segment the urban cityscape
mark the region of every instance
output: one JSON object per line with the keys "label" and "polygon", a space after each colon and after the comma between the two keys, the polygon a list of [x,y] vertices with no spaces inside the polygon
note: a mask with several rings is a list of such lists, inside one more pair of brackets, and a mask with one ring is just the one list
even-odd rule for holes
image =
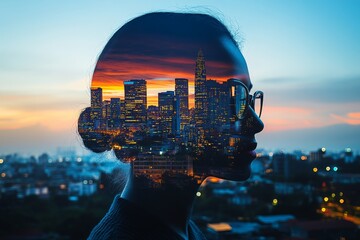
{"label": "urban cityscape", "polygon": [[[136,204],[124,221],[102,225],[115,227],[99,232],[105,235],[124,233],[119,224],[130,226],[130,232],[150,238],[162,219],[166,218],[163,230],[173,230],[172,220],[180,220],[188,196],[192,222],[181,233],[184,239],[193,237],[191,225],[198,227],[208,240],[252,239],[257,240],[356,240],[360,239],[360,67],[360,1],[205,1],[117,1],[0,1],[0,80],[0,240],[68,240],[87,239],[96,226],[107,216],[119,216],[113,207],[119,198],[124,188],[137,190],[141,196],[127,202]],[[166,20],[135,22],[141,17],[164,12],[169,16],[208,15],[213,21],[197,24],[197,20],[177,21]],[[249,129],[256,137],[246,140],[243,127],[253,126],[248,115],[265,126],[262,131]],[[245,167],[250,174],[240,180],[223,177],[229,169],[235,175]],[[243,161],[244,148],[252,161]],[[140,190],[131,188],[133,183],[142,183]],[[173,191],[167,195],[155,195],[164,192],[164,187]],[[188,188],[183,182],[194,184],[194,188]],[[150,220],[146,210],[156,215]],[[213,24],[219,21],[224,30]],[[149,208],[141,211],[142,204]],[[249,149],[247,140],[253,141]]]}
{"label": "urban cityscape", "polygon": [[[175,91],[158,92],[158,106],[151,105],[147,107],[147,80],[138,79],[123,81],[124,99],[114,98],[103,100],[103,92],[101,87],[91,89],[91,107],[84,110],[79,120],[79,132],[83,139],[85,146],[97,152],[113,149],[117,157],[124,162],[132,162],[134,176],[145,176],[159,186],[163,184],[163,175],[173,175],[189,177],[200,183],[204,178],[204,168],[208,168],[211,163],[218,172],[225,171],[226,167],[233,166],[237,159],[236,155],[247,147],[245,141],[241,138],[243,133],[235,128],[235,122],[240,122],[240,116],[244,114],[249,96],[247,87],[238,79],[229,79],[225,82],[218,82],[214,80],[207,80],[205,62],[202,50],[199,50],[195,63],[195,107],[189,109],[189,80],[184,78],[174,78]],[[258,114],[261,115],[262,94],[258,94],[256,99]]]}
{"label": "urban cityscape", "polygon": [[[257,157],[251,165],[252,175],[250,179],[244,182],[234,182],[211,178],[204,183],[197,194],[194,212],[194,219],[209,239],[358,239],[360,219],[360,201],[358,194],[360,183],[360,156],[354,154],[353,150],[348,148],[339,153],[323,148],[319,149],[306,153],[299,150],[291,153],[258,150]],[[57,154],[51,155],[44,153],[38,156],[23,156],[17,153],[0,156],[0,196],[1,222],[0,239],[85,239],[91,230],[105,214],[115,194],[119,193],[124,185],[123,176],[128,169],[127,165],[115,160],[115,156],[91,154],[80,156],[72,149],[59,149]]]}
{"label": "urban cityscape", "polygon": [[[0,239],[85,239],[93,227],[105,214],[114,196],[122,191],[129,166],[120,162],[132,164],[131,169],[136,177],[146,177],[150,187],[159,188],[164,187],[169,176],[177,180],[190,179],[200,184],[205,177],[203,169],[208,165],[220,172],[237,161],[236,152],[242,150],[241,135],[234,126],[246,109],[249,97],[247,87],[236,78],[225,81],[207,80],[204,56],[200,49],[195,61],[194,108],[189,107],[189,81],[185,78],[174,78],[174,91],[158,92],[158,106],[147,104],[147,81],[141,78],[123,81],[124,97],[104,98],[102,88],[91,88],[91,107],[84,110],[79,119],[78,130],[86,147],[95,152],[80,156],[72,149],[61,149],[54,156],[45,152],[38,156],[23,156],[19,153],[0,155],[0,190],[1,222]],[[332,152],[323,147],[310,152],[297,151],[290,153],[279,151],[272,152],[264,149],[257,150],[257,158],[251,163],[251,178],[244,182],[232,182],[213,177],[207,179],[198,192],[194,210],[194,220],[209,239],[359,239],[360,201],[357,191],[360,185],[360,158],[350,147],[341,152]],[[252,107],[261,116],[262,93]],[[112,149],[114,154],[96,155]]]}

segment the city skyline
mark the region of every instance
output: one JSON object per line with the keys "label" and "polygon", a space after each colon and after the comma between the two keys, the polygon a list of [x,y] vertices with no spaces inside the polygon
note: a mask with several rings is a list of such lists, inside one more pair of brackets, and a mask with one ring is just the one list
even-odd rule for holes
{"label": "city skyline", "polygon": [[[265,1],[243,1],[235,3],[231,1],[224,1],[220,4],[215,1],[206,1],[206,5],[214,15],[222,19],[233,33],[248,64],[251,79],[254,85],[254,90],[261,89],[266,95],[263,117],[265,128],[257,137],[260,148],[293,150],[298,149],[309,150],[324,146],[337,152],[345,148],[360,149],[360,116],[358,108],[360,100],[358,95],[360,71],[358,67],[360,53],[359,44],[359,3],[352,1],[311,1],[291,2],[278,0],[269,2]],[[114,1],[98,4],[85,2],[57,4],[51,3],[18,4],[12,1],[1,1],[0,26],[3,33],[0,48],[0,80],[2,84],[0,95],[0,151],[6,153],[12,152],[39,153],[49,149],[53,151],[60,146],[74,146],[81,151],[85,151],[79,142],[76,131],[76,124],[80,110],[88,106],[90,92],[89,85],[94,64],[105,44],[114,31],[130,19],[146,12],[162,10],[177,11],[190,11],[186,6],[195,6],[204,5],[202,1],[184,1],[178,2],[158,1],[154,3],[119,3]],[[192,72],[188,74],[174,74],[173,78],[180,77],[191,79]],[[188,64],[194,69],[193,62],[184,57]],[[205,11],[200,6],[198,12]],[[215,74],[210,77],[218,80]],[[120,9],[127,9],[123,13]],[[166,87],[166,80],[162,80]]]}

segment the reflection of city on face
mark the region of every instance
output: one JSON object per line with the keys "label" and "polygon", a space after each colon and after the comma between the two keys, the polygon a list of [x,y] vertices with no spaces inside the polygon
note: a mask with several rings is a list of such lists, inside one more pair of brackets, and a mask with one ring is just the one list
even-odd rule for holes
{"label": "reflection of city on face", "polygon": [[[200,169],[205,166],[207,162],[213,162],[221,167],[227,162],[234,158],[233,153],[236,144],[239,139],[230,127],[235,120],[235,83],[233,78],[221,83],[214,80],[206,80],[206,73],[205,62],[201,49],[196,59],[195,76],[195,107],[189,110],[189,90],[188,79],[182,78],[175,78],[175,91],[158,92],[158,106],[147,106],[147,91],[146,80],[132,80],[124,81],[124,99],[114,98],[103,101],[102,88],[91,88],[91,108],[79,121],[79,132],[83,135],[88,134],[88,138],[93,140],[93,144],[108,144],[123,161],[131,162],[134,175],[149,178],[154,183],[163,183],[166,175],[172,177],[166,179],[175,179],[181,177],[193,178],[196,182],[201,182],[202,176],[195,173],[194,168]],[[240,105],[240,110],[245,110],[245,100]]]}

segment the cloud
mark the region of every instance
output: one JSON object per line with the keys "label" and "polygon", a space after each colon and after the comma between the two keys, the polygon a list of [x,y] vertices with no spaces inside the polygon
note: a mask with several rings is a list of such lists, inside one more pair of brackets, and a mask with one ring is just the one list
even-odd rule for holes
{"label": "cloud", "polygon": [[302,78],[303,79],[295,78],[276,78],[266,79],[256,82],[255,85],[262,88],[265,92],[266,96],[277,102],[283,102],[288,104],[292,104],[297,102],[301,102],[309,104],[320,103],[330,103],[334,104],[338,103],[355,102],[360,102],[360,94],[358,94],[358,89],[360,89],[360,76],[349,77],[343,76],[345,77],[322,79],[324,78],[318,79],[309,77],[308,79]]}
{"label": "cloud", "polygon": [[343,116],[342,116],[334,114],[331,115],[333,118],[343,123],[346,123],[352,125],[360,125],[360,112],[351,112]]}

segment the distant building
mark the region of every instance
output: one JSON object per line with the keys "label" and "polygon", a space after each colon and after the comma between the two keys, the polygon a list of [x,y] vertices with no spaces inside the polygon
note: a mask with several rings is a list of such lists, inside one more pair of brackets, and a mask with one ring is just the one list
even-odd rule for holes
{"label": "distant building", "polygon": [[294,155],[290,154],[286,154],[281,152],[274,154],[272,160],[274,176],[283,178],[286,180],[291,179],[289,178],[294,177],[295,173],[298,169],[296,169],[296,165],[297,161]]}
{"label": "distant building", "polygon": [[133,172],[135,176],[145,176],[153,181],[153,182],[160,183],[163,181],[163,177],[165,173],[167,174],[176,175],[189,176],[193,176],[193,163],[191,157],[182,157],[178,159],[175,156],[171,155],[144,154],[140,154],[135,161],[132,162],[133,166]]}
{"label": "distant building", "polygon": [[150,136],[152,136],[161,135],[160,128],[161,119],[160,118],[159,107],[155,106],[149,106],[147,110],[147,125],[149,128],[149,132]]}
{"label": "distant building", "polygon": [[291,237],[298,239],[318,239],[322,240],[335,239],[358,239],[360,233],[358,229],[356,224],[345,220],[336,220],[333,219],[329,220],[304,221],[293,222],[289,224],[291,231]]}
{"label": "distant building", "polygon": [[196,126],[199,130],[201,135],[201,133],[206,126],[207,118],[208,105],[208,101],[206,85],[206,75],[205,60],[201,49],[200,51],[199,49],[196,61],[195,74],[195,118]]}
{"label": "distant building", "polygon": [[226,124],[228,124],[229,118],[230,94],[230,90],[227,82],[223,83],[216,82],[215,80],[207,80],[206,83],[207,88],[208,106],[208,117],[207,122],[209,128],[215,128],[217,129]]}
{"label": "distant building", "polygon": [[317,149],[319,150],[315,151],[310,152],[310,157],[309,161],[311,162],[315,162],[319,161],[323,159],[326,152],[326,149],[324,148],[320,148],[322,149]]}
{"label": "distant building", "polygon": [[147,95],[146,80],[131,80],[129,81],[124,81],[125,97],[125,123],[146,123],[147,115],[146,111],[147,105]]}
{"label": "distant building", "polygon": [[236,239],[255,239],[255,237],[259,235],[260,228],[260,224],[251,222],[234,221],[232,222],[211,223],[207,224],[207,234],[209,237],[209,239],[216,239],[218,240],[223,239],[227,239],[231,240]]}
{"label": "distant building", "polygon": [[179,105],[180,125],[180,131],[183,131],[185,125],[189,123],[189,94],[188,83],[188,79],[182,78],[176,78],[175,81],[175,95]]}
{"label": "distant building", "polygon": [[174,104],[174,91],[165,91],[167,92],[162,92],[158,93],[158,100],[159,112],[161,121],[161,130],[164,136],[166,136],[173,133]]}
{"label": "distant building", "polygon": [[111,98],[109,106],[109,114],[110,116],[108,122],[109,120],[109,127],[115,129],[120,127],[121,115],[121,107],[120,98]]}
{"label": "distant building", "polygon": [[91,88],[91,107],[94,108],[101,108],[102,106],[103,97],[102,92],[102,88]]}
{"label": "distant building", "polygon": [[103,117],[102,119],[102,89],[100,88],[92,88],[91,91],[91,104],[90,119],[92,123],[92,129],[100,129]]}

